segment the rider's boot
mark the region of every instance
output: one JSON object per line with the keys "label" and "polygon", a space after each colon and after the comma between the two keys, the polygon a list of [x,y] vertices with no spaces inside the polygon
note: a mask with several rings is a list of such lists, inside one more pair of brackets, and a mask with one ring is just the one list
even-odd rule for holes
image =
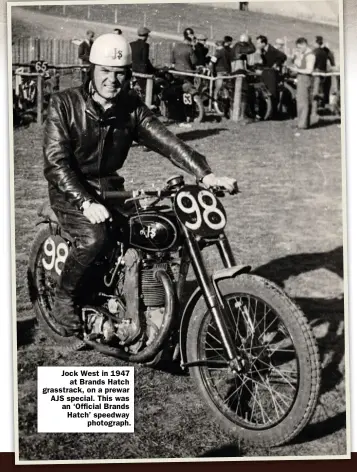
{"label": "rider's boot", "polygon": [[77,261],[70,253],[64,266],[59,283],[56,290],[54,308],[53,306],[52,315],[58,323],[61,331],[61,335],[66,336],[72,336],[78,334],[81,330],[82,325],[79,310],[77,310],[75,303],[75,297],[77,294],[79,284],[87,268]]}

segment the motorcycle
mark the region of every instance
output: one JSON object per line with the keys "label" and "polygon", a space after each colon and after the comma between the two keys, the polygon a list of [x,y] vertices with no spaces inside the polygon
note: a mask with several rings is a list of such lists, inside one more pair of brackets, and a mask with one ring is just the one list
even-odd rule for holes
{"label": "motorcycle", "polygon": [[[104,199],[115,202],[119,210],[110,223],[108,244],[104,258],[95,263],[78,296],[84,331],[76,337],[64,337],[52,313],[55,289],[69,251],[74,242],[61,227],[53,211],[45,204],[39,211],[39,229],[31,247],[28,274],[31,301],[42,328],[56,343],[69,350],[91,348],[124,361],[154,366],[164,359],[174,362],[180,361],[181,368],[189,371],[202,398],[221,426],[246,443],[263,446],[279,445],[292,439],[309,423],[318,401],[320,380],[319,354],[313,333],[303,313],[283,291],[272,282],[251,273],[251,267],[237,264],[225,231],[227,216],[221,200],[225,194],[222,188],[207,189],[197,185],[187,185],[181,175],[169,179],[163,188],[130,192],[122,190],[104,192]],[[209,247],[217,247],[223,268],[211,273],[207,270],[202,251]],[[194,273],[197,285],[187,302],[183,303],[190,266]]]}
{"label": "motorcycle", "polygon": [[282,116],[286,116],[292,119],[296,118],[297,114],[296,91],[297,84],[297,80],[296,75],[292,74],[286,67],[281,75],[281,79],[279,83],[279,92],[278,113]]}
{"label": "motorcycle", "polygon": [[[265,121],[270,119],[273,111],[272,104],[271,95],[264,83],[260,79],[253,71],[246,73],[247,86],[248,110],[249,117],[261,121]],[[214,108],[218,116],[224,116],[229,117],[232,111],[234,92],[234,80],[225,80],[223,85],[219,91],[215,101],[213,101]]]}
{"label": "motorcycle", "polygon": [[193,84],[186,80],[176,77],[170,72],[168,68],[162,68],[156,72],[154,81],[153,96],[153,103],[160,112],[161,116],[181,122],[192,122],[199,123],[203,120],[205,113],[202,101]]}

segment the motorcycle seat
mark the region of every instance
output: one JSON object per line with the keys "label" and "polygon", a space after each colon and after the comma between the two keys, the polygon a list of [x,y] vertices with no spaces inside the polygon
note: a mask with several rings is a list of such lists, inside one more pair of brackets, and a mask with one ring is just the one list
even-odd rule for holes
{"label": "motorcycle seat", "polygon": [[59,223],[57,217],[55,213],[48,202],[43,203],[38,210],[38,216],[57,224]]}

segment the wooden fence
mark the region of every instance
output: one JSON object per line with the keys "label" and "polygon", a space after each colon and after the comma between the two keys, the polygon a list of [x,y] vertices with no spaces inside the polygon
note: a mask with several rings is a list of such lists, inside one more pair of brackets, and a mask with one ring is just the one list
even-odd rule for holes
{"label": "wooden fence", "polygon": [[[13,41],[12,48],[12,63],[28,63],[35,60],[44,60],[53,65],[66,64],[71,64],[75,65],[80,63],[78,56],[78,44],[71,39],[57,39],[53,38],[45,39],[26,37]],[[163,41],[161,42],[154,42],[150,44],[150,49],[151,61],[157,66],[169,65],[174,42]]]}

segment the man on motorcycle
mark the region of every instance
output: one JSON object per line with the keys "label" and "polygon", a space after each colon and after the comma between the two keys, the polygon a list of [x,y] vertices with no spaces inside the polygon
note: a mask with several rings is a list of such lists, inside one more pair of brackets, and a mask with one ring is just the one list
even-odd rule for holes
{"label": "man on motorcycle", "polygon": [[169,159],[175,165],[195,176],[205,187],[221,186],[234,194],[238,185],[233,178],[216,177],[212,172],[204,156],[200,154],[181,141],[164,126],[145,105],[130,87],[131,69],[132,62],[130,45],[123,36],[110,33],[99,36],[93,44],[90,54],[90,67],[88,81],[80,87],[65,90],[53,95],[50,102],[44,133],[44,175],[48,181],[50,202],[62,227],[73,239],[72,248],[65,262],[56,292],[53,316],[62,328],[63,336],[72,336],[81,330],[81,319],[75,307],[75,301],[81,281],[89,268],[100,256],[107,240],[107,223],[111,216],[111,211],[103,196],[103,191],[122,187],[124,180],[115,173],[123,165],[134,140]]}

